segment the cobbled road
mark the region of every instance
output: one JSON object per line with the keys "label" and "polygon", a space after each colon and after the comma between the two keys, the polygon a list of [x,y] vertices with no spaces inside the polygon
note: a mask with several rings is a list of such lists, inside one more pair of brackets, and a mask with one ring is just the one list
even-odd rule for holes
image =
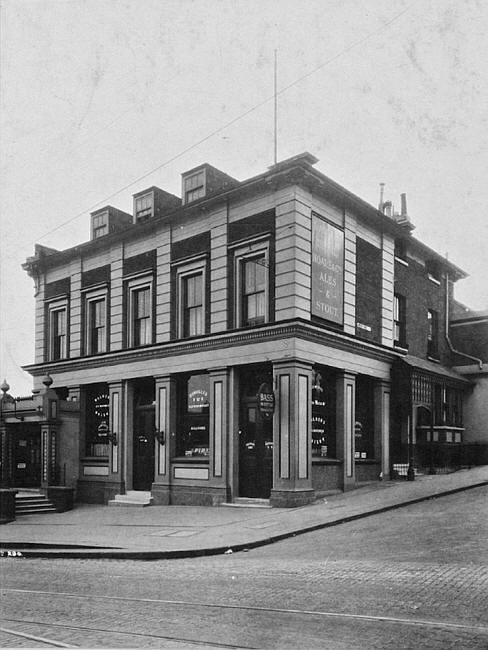
{"label": "cobbled road", "polygon": [[259,648],[326,648],[334,650],[403,649],[488,649],[488,487],[470,490],[287,540],[261,549],[215,557],[151,562],[96,560],[31,560],[19,558],[0,558],[2,613],[0,640],[1,647],[60,647]]}

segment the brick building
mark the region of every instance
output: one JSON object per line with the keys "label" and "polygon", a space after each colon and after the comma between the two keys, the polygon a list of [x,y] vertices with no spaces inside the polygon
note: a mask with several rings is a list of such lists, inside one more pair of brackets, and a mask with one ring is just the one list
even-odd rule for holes
{"label": "brick building", "polygon": [[[155,504],[217,504],[244,498],[269,499],[272,506],[299,506],[332,489],[348,489],[360,483],[390,476],[390,468],[418,464],[412,449],[417,441],[460,443],[465,435],[461,403],[471,381],[452,369],[452,354],[446,336],[447,317],[454,283],[466,274],[413,237],[404,197],[400,215],[385,201],[376,209],[316,170],[314,156],[305,153],[270,167],[265,173],[241,182],[206,164],[182,174],[182,199],[153,186],[135,194],[132,215],[108,206],[92,214],[91,241],[60,252],[40,246],[24,266],[36,285],[36,362],[28,367],[38,392],[47,373],[52,379],[60,410],[48,421],[49,454],[40,438],[40,484],[45,485],[63,475],[67,484],[76,487],[78,501],[106,502],[125,493],[150,491]],[[4,465],[3,483],[12,483],[15,439],[4,423],[4,451],[12,459]],[[61,411],[69,406],[79,417],[76,431],[65,425]]]}

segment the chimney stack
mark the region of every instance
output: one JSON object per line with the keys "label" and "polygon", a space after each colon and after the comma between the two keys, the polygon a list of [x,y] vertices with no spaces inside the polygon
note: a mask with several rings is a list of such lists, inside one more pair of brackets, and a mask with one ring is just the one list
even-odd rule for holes
{"label": "chimney stack", "polygon": [[407,206],[406,193],[402,193],[401,196],[401,216],[403,217],[407,217]]}
{"label": "chimney stack", "polygon": [[380,185],[380,198],[379,205],[378,207],[379,211],[383,212],[384,196],[384,192],[385,184],[386,183],[382,182],[378,185]]}

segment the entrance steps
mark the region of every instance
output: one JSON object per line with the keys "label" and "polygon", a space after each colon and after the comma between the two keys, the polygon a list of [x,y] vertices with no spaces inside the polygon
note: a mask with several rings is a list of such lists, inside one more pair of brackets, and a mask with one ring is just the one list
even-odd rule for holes
{"label": "entrance steps", "polygon": [[114,499],[113,499],[108,502],[108,506],[115,507],[146,507],[152,505],[153,499],[150,491],[139,491],[131,490],[133,491],[128,491],[124,494],[115,495]]}
{"label": "entrance steps", "polygon": [[235,499],[230,503],[223,503],[219,505],[227,507],[236,507],[259,508],[271,508],[269,501],[269,499],[240,497]]}
{"label": "entrance steps", "polygon": [[33,514],[45,514],[57,512],[53,504],[43,495],[39,493],[24,493],[20,495],[17,493],[15,501],[15,513],[16,517]]}

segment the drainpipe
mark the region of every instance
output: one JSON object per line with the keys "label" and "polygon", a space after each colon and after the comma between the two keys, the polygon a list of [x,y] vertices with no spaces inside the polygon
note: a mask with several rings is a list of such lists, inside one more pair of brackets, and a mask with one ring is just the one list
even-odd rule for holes
{"label": "drainpipe", "polygon": [[472,356],[468,354],[455,349],[450,339],[449,334],[449,275],[446,270],[446,294],[445,321],[445,337],[451,352],[457,355],[462,356],[471,360],[477,362],[480,370],[484,369],[483,368],[483,363],[482,359]]}

